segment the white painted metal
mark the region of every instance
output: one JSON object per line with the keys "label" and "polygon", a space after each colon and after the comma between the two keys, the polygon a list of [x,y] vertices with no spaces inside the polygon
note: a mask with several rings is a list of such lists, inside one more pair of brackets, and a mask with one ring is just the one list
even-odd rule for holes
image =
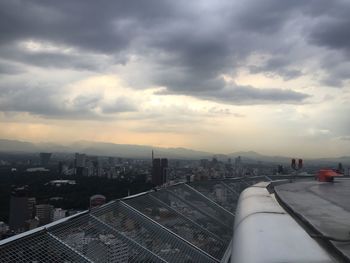
{"label": "white painted metal", "polygon": [[319,263],[334,262],[331,258],[317,242],[310,237],[300,225],[287,213],[282,208],[274,198],[273,194],[269,194],[266,188],[255,187],[251,187],[242,192],[240,197],[235,220],[235,230],[231,261],[235,263],[296,263],[310,263],[308,262]]}

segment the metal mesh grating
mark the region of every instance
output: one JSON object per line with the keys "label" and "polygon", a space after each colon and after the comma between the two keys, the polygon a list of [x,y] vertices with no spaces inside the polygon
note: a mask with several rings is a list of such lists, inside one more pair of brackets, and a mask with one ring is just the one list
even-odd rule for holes
{"label": "metal mesh grating", "polygon": [[254,183],[272,179],[265,177],[257,177],[253,178],[235,178],[195,182],[188,184],[180,184],[113,202],[95,210],[82,213],[78,215],[21,235],[10,240],[0,241],[0,262],[38,263],[45,262],[60,262],[64,263],[75,262],[214,262],[222,260],[228,252],[233,233],[234,214],[238,197],[241,191]]}
{"label": "metal mesh grating", "polygon": [[190,219],[179,213],[168,205],[160,200],[150,195],[145,195],[127,199],[125,202],[139,211],[165,227],[214,257],[218,259],[221,259],[226,250],[227,243],[217,236]]}
{"label": "metal mesh grating", "polygon": [[190,202],[204,212],[211,216],[215,218],[219,218],[221,223],[220,224],[224,225],[231,230],[234,222],[234,215],[218,205],[214,202],[190,186],[185,184],[181,184],[173,187],[169,187],[169,191],[171,191],[177,195]]}
{"label": "metal mesh grating", "polygon": [[168,262],[214,262],[214,260],[201,252],[197,249],[177,236],[172,234],[159,224],[156,223],[144,215],[141,214],[121,201],[114,202],[92,213],[98,218],[115,229],[154,253]]}
{"label": "metal mesh grating", "polygon": [[50,232],[69,246],[73,248],[84,255],[93,262],[162,262],[162,260],[157,257],[126,237],[122,234],[107,226],[91,215],[85,215],[65,223],[51,229]]}
{"label": "metal mesh grating", "polygon": [[209,214],[202,210],[189,200],[184,199],[183,197],[176,194],[175,192],[165,189],[160,191],[149,194],[165,203],[179,213],[185,216],[195,222],[203,228],[204,228],[218,236],[226,242],[228,243],[232,237],[233,230],[225,225],[222,225],[219,219]]}
{"label": "metal mesh grating", "polygon": [[214,181],[203,181],[193,182],[189,184],[192,187],[204,195],[208,198],[212,200],[220,206],[224,208],[234,214],[236,210],[236,204],[238,200],[239,196],[239,192],[234,189],[227,184],[222,181],[224,180],[216,180]]}
{"label": "metal mesh grating", "polygon": [[34,263],[48,262],[59,263],[82,262],[89,262],[63,244],[56,240],[48,234],[44,232],[40,232],[29,236],[9,243],[4,245],[0,249],[0,263],[27,263],[29,262]]}

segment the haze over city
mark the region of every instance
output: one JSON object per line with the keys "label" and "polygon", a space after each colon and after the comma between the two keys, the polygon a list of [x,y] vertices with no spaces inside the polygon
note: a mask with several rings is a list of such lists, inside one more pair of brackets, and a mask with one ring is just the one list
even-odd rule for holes
{"label": "haze over city", "polygon": [[99,1],[55,1],[0,1],[0,138],[36,142],[50,142],[65,144],[81,140],[167,147],[182,147],[217,153],[227,153],[253,150],[263,154],[292,156],[317,157],[350,155],[349,87],[350,71],[349,1],[341,0],[295,1],[259,0],[237,1]]}

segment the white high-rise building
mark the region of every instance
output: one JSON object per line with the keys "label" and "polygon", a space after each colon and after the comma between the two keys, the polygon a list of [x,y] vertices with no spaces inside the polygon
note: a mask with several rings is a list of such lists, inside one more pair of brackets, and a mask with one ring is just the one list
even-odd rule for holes
{"label": "white high-rise building", "polygon": [[58,220],[66,217],[66,213],[67,211],[61,208],[55,208],[53,212],[53,221],[57,221]]}

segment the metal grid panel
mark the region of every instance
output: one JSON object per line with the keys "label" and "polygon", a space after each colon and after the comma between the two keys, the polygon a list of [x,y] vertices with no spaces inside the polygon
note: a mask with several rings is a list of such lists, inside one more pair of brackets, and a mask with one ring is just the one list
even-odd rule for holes
{"label": "metal grid panel", "polygon": [[104,207],[93,212],[93,215],[123,234],[132,239],[168,262],[215,262],[214,260],[202,253],[183,240],[172,234],[161,226],[155,223],[150,219],[144,216],[135,210],[135,211],[123,202],[120,201],[114,202]]}
{"label": "metal grid panel", "polygon": [[111,203],[90,213],[78,216],[40,230],[4,244],[0,248],[0,262],[111,262],[117,260],[116,262],[212,262],[222,258],[231,239],[235,208],[238,197],[241,191],[253,184],[272,179],[264,177],[249,177],[245,178],[235,178],[197,182],[172,186],[156,191]]}
{"label": "metal grid panel", "polygon": [[234,215],[223,208],[190,186],[185,184],[181,184],[173,187],[169,187],[169,190],[177,195],[190,202],[201,210],[205,212],[209,215],[215,218],[220,219],[220,224],[224,225],[230,229],[232,229],[234,222]]}
{"label": "metal grid panel", "polygon": [[236,204],[239,197],[239,192],[234,191],[232,188],[224,183],[223,180],[213,180],[211,181],[203,181],[191,182],[189,185],[216,203],[232,213],[235,213],[236,209]]}
{"label": "metal grid panel", "polygon": [[240,178],[231,178],[229,179],[225,179],[224,178],[223,183],[228,186],[235,192],[240,193],[246,188],[250,186],[249,182]]}
{"label": "metal grid panel", "polygon": [[39,232],[27,237],[22,238],[1,246],[0,251],[0,263],[9,263],[48,262],[59,263],[82,262],[90,262],[80,255],[59,242],[46,233],[44,232]]}
{"label": "metal grid panel", "polygon": [[227,243],[217,236],[202,227],[192,220],[177,212],[165,203],[158,199],[149,195],[145,195],[125,200],[125,202],[142,213],[188,241],[209,254],[218,259],[221,259],[226,250]]}
{"label": "metal grid panel", "polygon": [[169,190],[165,189],[149,194],[165,203],[179,213],[182,214],[204,228],[218,236],[226,242],[229,242],[232,237],[233,229],[232,231],[233,223],[231,227],[221,224],[221,220],[216,217],[207,213],[199,208],[197,205],[190,200],[187,200],[172,191],[168,191]]}
{"label": "metal grid panel", "polygon": [[66,244],[84,255],[93,262],[163,262],[162,260],[147,251],[130,240],[122,234],[106,226],[90,215],[85,215],[54,227],[50,228],[50,233],[51,233]]}

